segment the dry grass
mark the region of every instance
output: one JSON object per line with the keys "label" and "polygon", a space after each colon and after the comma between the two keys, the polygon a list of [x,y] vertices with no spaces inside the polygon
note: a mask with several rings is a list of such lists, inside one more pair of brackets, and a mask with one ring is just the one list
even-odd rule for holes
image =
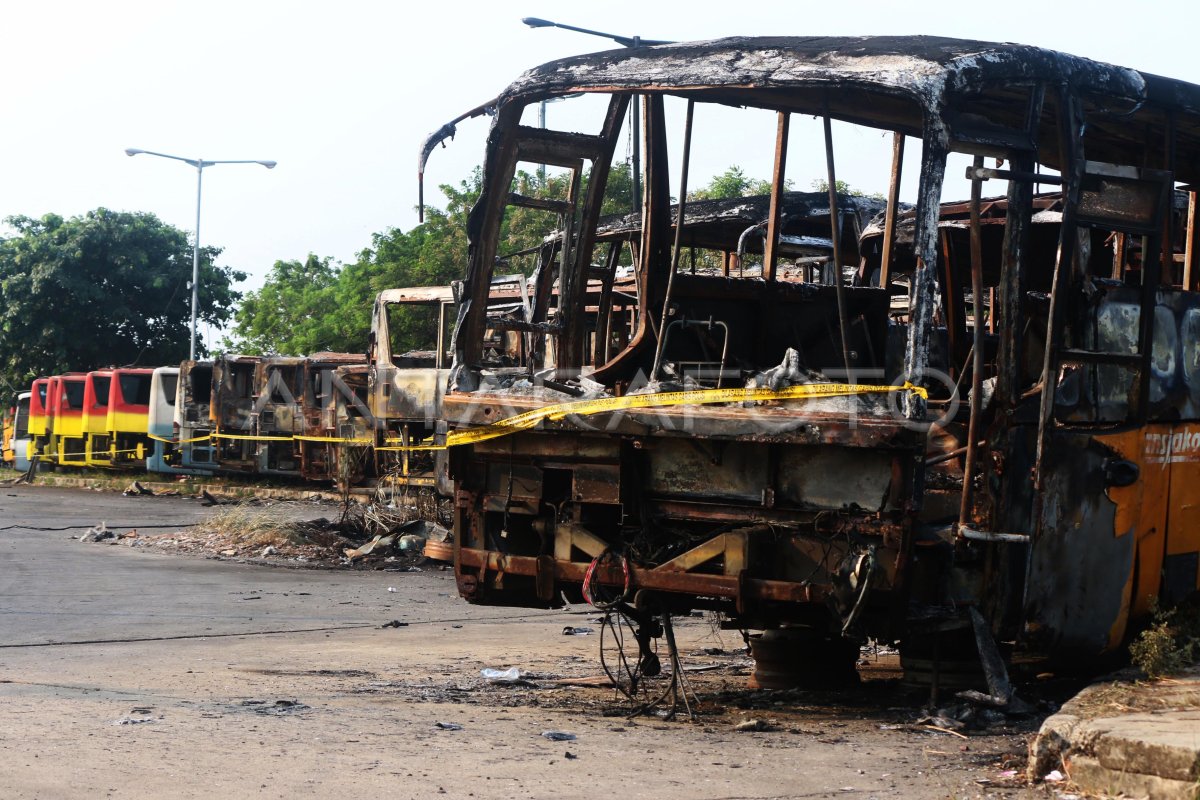
{"label": "dry grass", "polygon": [[227,542],[230,547],[239,548],[263,547],[270,545],[301,544],[305,543],[303,536],[299,535],[294,522],[283,518],[269,508],[241,504],[224,507],[196,527],[196,533],[215,537]]}
{"label": "dry grass", "polygon": [[1195,598],[1174,608],[1155,608],[1152,625],[1140,634],[1130,646],[1131,661],[1151,678],[1160,678],[1180,673],[1196,663],[1200,657],[1200,601]]}

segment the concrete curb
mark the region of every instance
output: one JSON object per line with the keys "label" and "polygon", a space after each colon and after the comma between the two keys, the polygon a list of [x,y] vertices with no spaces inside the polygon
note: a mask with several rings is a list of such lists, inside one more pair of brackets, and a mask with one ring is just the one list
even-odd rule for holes
{"label": "concrete curb", "polygon": [[1105,681],[1086,688],[1045,721],[1030,745],[1029,778],[1037,782],[1057,768],[1078,788],[1090,794],[1149,798],[1153,800],[1195,800],[1200,797],[1200,667],[1176,678],[1151,682],[1136,682],[1128,680]]}

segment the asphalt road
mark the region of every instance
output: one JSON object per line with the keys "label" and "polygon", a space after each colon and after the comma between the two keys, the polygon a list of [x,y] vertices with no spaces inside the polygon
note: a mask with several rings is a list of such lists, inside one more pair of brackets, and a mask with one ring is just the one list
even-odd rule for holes
{"label": "asphalt road", "polygon": [[[919,729],[916,708],[904,707],[889,688],[858,691],[834,698],[749,691],[740,639],[696,617],[678,621],[677,634],[693,674],[699,718],[694,725],[653,716],[627,720],[628,704],[607,688],[566,688],[558,679],[598,677],[598,636],[562,636],[564,626],[587,625],[594,609],[545,612],[470,606],[457,598],[451,573],[433,568],[418,573],[278,568],[72,540],[100,520],[118,530],[187,525],[214,512],[195,501],[23,486],[0,488],[0,798],[314,797],[369,798],[654,797],[658,800],[711,800],[834,797],[890,798],[1046,796],[1004,786],[1003,770],[1018,766],[1025,733],[1012,728],[959,738]],[[488,683],[480,670],[515,666],[535,680],[512,685]],[[289,516],[330,516],[329,506],[284,502],[272,507]],[[578,737],[564,743],[542,737],[547,729]],[[761,719],[761,731],[738,733],[737,724]],[[409,623],[399,628],[380,628],[389,619]]]}
{"label": "asphalt road", "polygon": [[[381,573],[354,574],[270,569],[190,557],[180,557],[100,543],[82,543],[77,538],[100,521],[116,531],[161,532],[193,524],[214,511],[195,500],[171,497],[125,496],[66,489],[6,486],[0,500],[0,642],[5,647],[92,641],[109,641],[341,627],[380,623],[392,611],[386,585],[397,576]],[[305,503],[278,503],[275,507],[290,517],[329,516],[329,508]]]}
{"label": "asphalt road", "polygon": [[[137,496],[33,486],[17,486],[0,491],[0,647],[198,637],[376,627],[387,621],[420,618],[423,622],[508,617],[511,613],[473,607],[458,600],[451,572],[416,573],[277,568],[98,543],[83,543],[77,538],[101,521],[114,531],[164,532],[197,523],[218,510],[189,498]],[[268,509],[293,520],[336,515],[331,506],[297,501],[272,503]],[[418,598],[410,591],[388,592],[418,581],[423,585]]]}

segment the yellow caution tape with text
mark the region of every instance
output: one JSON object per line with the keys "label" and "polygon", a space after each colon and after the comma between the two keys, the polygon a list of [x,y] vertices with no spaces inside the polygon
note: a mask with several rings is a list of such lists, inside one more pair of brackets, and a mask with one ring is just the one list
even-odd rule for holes
{"label": "yellow caution tape with text", "polygon": [[148,433],[147,435],[150,439],[170,444],[181,444],[192,443],[211,439],[211,435],[206,435],[180,440],[164,438]]}
{"label": "yellow caution tape with text", "polygon": [[218,433],[214,433],[210,436],[215,439],[221,439],[241,441],[290,441],[296,437],[290,436],[272,436],[250,435],[239,435]]}
{"label": "yellow caution tape with text", "polygon": [[[766,388],[736,388],[696,390],[650,394],[629,395],[558,403],[527,411],[484,426],[448,432],[445,444],[404,444],[402,439],[390,438],[384,440],[384,445],[374,449],[381,451],[437,451],[463,445],[478,443],[532,429],[544,421],[556,422],[572,415],[584,416],[622,411],[632,411],[690,405],[707,405],[723,403],[746,403],[811,399],[909,391],[927,400],[927,389],[908,383],[897,385],[881,385],[823,383],[796,385],[777,390]],[[311,441],[366,446],[372,443],[371,438],[355,438],[308,436],[262,436],[215,433],[209,435],[180,440],[167,439],[149,434],[150,439],[175,444],[182,444],[214,439],[254,441]]]}
{"label": "yellow caution tape with text", "polygon": [[139,448],[128,448],[128,449],[97,451],[93,452],[93,457],[97,457],[102,455],[113,456],[135,453],[139,453]]}
{"label": "yellow caution tape with text", "polygon": [[[521,413],[484,426],[452,431],[447,434],[445,445],[432,444],[385,446],[376,449],[395,451],[429,451],[482,442],[532,429],[545,420],[553,422],[574,415],[584,416],[619,411],[724,403],[738,403],[823,398],[909,391],[927,400],[927,389],[908,383],[897,385],[874,385],[823,383],[796,385],[777,390],[766,388],[739,388],[698,390],[614,397],[559,403]],[[391,445],[400,440],[387,439],[384,444]]]}
{"label": "yellow caution tape with text", "polygon": [[370,445],[374,443],[374,439],[368,438],[321,437],[317,436],[297,435],[292,438],[299,441],[320,442],[346,444],[365,446]]}

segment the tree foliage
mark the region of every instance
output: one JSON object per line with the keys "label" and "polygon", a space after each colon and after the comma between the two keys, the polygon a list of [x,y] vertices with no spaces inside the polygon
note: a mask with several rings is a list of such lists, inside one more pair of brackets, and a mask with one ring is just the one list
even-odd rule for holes
{"label": "tree foliage", "polygon": [[[881,193],[877,192],[869,194],[852,187],[846,182],[840,179],[835,179],[835,186],[836,192],[840,195],[844,195],[858,197],[867,197],[877,200],[885,201],[886,197]],[[813,179],[810,184],[813,190],[819,192],[828,192],[829,185],[827,180],[823,179]]]}
{"label": "tree foliage", "polygon": [[[312,255],[302,264],[296,261],[277,262],[261,289],[248,293],[236,315],[231,337],[223,345],[229,349],[249,354],[303,355],[323,350],[358,353],[366,350],[374,297],[385,288],[446,285],[463,277],[468,259],[467,218],[482,189],[482,172],[478,167],[460,184],[439,187],[448,200],[445,209],[425,207],[425,222],[405,232],[395,228],[373,235],[371,246],[360,252],[354,262],[334,266],[329,259]],[[530,274],[537,260],[532,252],[557,225],[557,215],[543,210],[511,206],[502,226],[500,256],[506,259],[496,272]],[[394,346],[407,349],[428,347],[428,320],[419,309],[403,309],[392,317]],[[569,189],[569,173],[549,174],[544,180],[538,175],[519,171],[513,181],[512,192],[549,199],[566,199]],[[616,164],[609,173],[601,214],[626,213],[630,208],[632,182],[628,165]],[[588,183],[585,175],[578,193],[582,197]],[[524,252],[523,256],[504,257]]]}
{"label": "tree foliage", "polygon": [[231,336],[223,345],[228,349],[249,354],[306,355],[318,351],[366,352],[374,297],[383,289],[413,286],[444,285],[462,276],[467,260],[466,217],[479,192],[480,174],[478,170],[458,187],[441,186],[449,201],[446,210],[426,207],[425,222],[408,231],[392,228],[372,236],[371,246],[361,251],[354,262],[335,266],[330,259],[310,255],[304,263],[277,261],[262,288],[248,294],[237,312]]}
{"label": "tree foliage", "polygon": [[688,193],[691,200],[727,199],[747,196],[769,194],[771,187],[770,180],[751,179],[745,174],[742,168],[733,164],[722,173],[713,177],[706,186]]}
{"label": "tree foliage", "polygon": [[[155,365],[177,363],[187,357],[190,337],[190,285],[193,252],[186,233],[147,213],[116,212],[100,208],[69,220],[52,213],[37,219],[17,215],[6,220],[16,235],[0,241],[0,376],[15,386],[27,386],[33,377],[73,370],[86,370],[115,365]],[[207,246],[201,250],[198,321],[219,326],[228,320],[239,295],[231,286],[246,275],[214,263],[221,249]]]}
{"label": "tree foliage", "polygon": [[240,351],[250,353],[276,352],[281,334],[285,333],[307,352],[324,349],[321,345],[329,338],[328,322],[332,317],[326,313],[330,292],[337,282],[337,272],[330,260],[310,254],[305,261],[276,261],[263,287],[256,292],[248,293],[236,313],[241,340]]}

